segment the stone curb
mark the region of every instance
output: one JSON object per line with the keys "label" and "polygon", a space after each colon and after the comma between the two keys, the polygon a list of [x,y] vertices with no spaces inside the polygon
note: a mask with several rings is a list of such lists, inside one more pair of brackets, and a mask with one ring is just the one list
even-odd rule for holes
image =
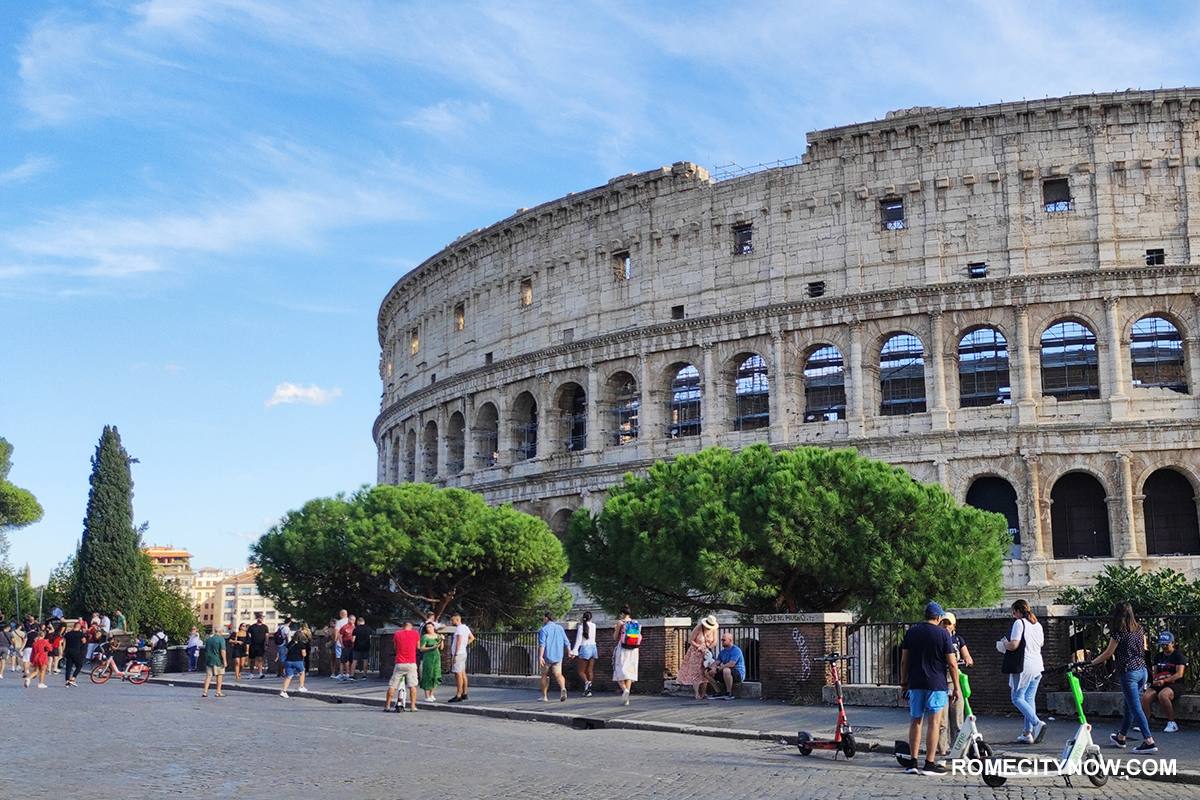
{"label": "stone curb", "polygon": [[[790,745],[796,745],[797,735],[791,732],[709,727],[644,720],[617,719],[543,711],[530,711],[508,708],[457,704],[451,705],[440,703],[423,705],[421,710],[474,715],[488,718],[556,724],[579,729],[611,729],[666,733],[744,740],[783,742]],[[305,693],[293,692],[289,699],[310,699],[335,704],[355,704],[367,706],[379,706],[379,699],[344,695],[318,690],[311,690]],[[1155,782],[1200,785],[1200,771],[1181,771],[1174,775],[1140,775],[1133,779]],[[880,754],[894,754],[894,743],[856,737],[859,751]],[[278,695],[278,686],[260,686],[252,684],[227,684],[222,690]],[[183,683],[176,683],[165,675],[150,678],[154,682],[168,684],[174,687],[195,688]],[[1023,757],[1019,754],[998,752],[995,757]]]}

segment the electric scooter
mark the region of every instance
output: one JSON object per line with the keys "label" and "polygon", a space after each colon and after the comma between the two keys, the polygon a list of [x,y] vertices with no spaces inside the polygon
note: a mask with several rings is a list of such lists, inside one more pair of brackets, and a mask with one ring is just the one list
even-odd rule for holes
{"label": "electric scooter", "polygon": [[[960,690],[964,699],[964,722],[946,758],[952,761],[962,760],[983,761],[992,758],[992,750],[978,730],[976,718],[969,704],[971,693],[968,676],[965,672],[959,672]],[[907,741],[899,741],[895,742],[895,755],[898,763],[906,768],[912,764],[912,755]]]}
{"label": "electric scooter", "polygon": [[853,758],[856,752],[856,744],[851,727],[846,717],[839,673],[836,665],[838,661],[850,661],[855,657],[843,655],[835,652],[821,658],[814,658],[813,661],[819,663],[828,663],[832,676],[838,710],[838,714],[833,739],[828,740],[816,739],[807,731],[798,732],[797,745],[800,753],[805,756],[810,755],[814,749],[830,749],[835,751],[835,761],[839,752],[843,753],[847,759]]}
{"label": "electric scooter", "polygon": [[[1052,670],[1066,672],[1066,678],[1075,702],[1080,723],[1073,737],[1067,741],[1056,770],[1052,774],[1063,776],[1067,787],[1072,787],[1071,775],[1085,775],[1094,787],[1102,787],[1108,782],[1108,774],[1102,768],[1100,749],[1093,741],[1091,734],[1092,727],[1087,721],[1083,707],[1083,692],[1075,673],[1091,666],[1089,661],[1080,661]],[[1020,776],[1020,772],[990,771],[986,762],[982,777],[986,785],[994,788],[1003,785],[1008,778]]]}

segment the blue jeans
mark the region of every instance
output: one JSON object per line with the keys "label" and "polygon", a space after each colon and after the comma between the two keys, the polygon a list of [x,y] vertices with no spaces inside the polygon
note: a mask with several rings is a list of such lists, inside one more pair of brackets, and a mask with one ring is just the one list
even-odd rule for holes
{"label": "blue jeans", "polygon": [[1023,714],[1025,731],[1031,731],[1040,721],[1036,712],[1036,693],[1041,680],[1041,675],[1034,677],[1023,689],[1019,688],[1021,676],[1020,674],[1011,674],[1010,678],[1011,700],[1015,707]]}
{"label": "blue jeans", "polygon": [[199,648],[195,647],[188,647],[186,651],[188,659],[188,671],[195,671],[198,659]]}
{"label": "blue jeans", "polygon": [[1151,738],[1150,728],[1141,705],[1140,697],[1147,683],[1147,670],[1144,668],[1123,673],[1119,676],[1124,705],[1124,712],[1118,736],[1124,738],[1134,724],[1139,725],[1144,738]]}

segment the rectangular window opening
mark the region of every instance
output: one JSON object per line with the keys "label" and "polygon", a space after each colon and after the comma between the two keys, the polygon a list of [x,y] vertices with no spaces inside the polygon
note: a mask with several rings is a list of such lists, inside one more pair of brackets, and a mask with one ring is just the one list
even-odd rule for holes
{"label": "rectangular window opening", "polygon": [[531,306],[533,301],[532,282],[532,278],[527,278],[521,280],[520,287],[520,306],[525,307]]}
{"label": "rectangular window opening", "polygon": [[1165,249],[1147,249],[1145,255],[1146,266],[1165,265]]}
{"label": "rectangular window opening", "polygon": [[563,344],[568,344],[574,342],[574,328],[570,328],[562,330],[562,340]]}
{"label": "rectangular window opening", "polygon": [[489,365],[493,364],[494,356],[493,352],[488,352],[484,354],[484,365]]}
{"label": "rectangular window opening", "polygon": [[1072,203],[1068,178],[1056,178],[1043,181],[1043,196],[1044,208],[1047,213],[1063,212],[1072,210]]}
{"label": "rectangular window opening", "polygon": [[431,373],[430,379],[430,383],[431,385],[436,383],[436,373]]}
{"label": "rectangular window opening", "polygon": [[683,305],[672,306],[671,313],[671,318],[674,320],[681,320],[685,319],[685,306]]}
{"label": "rectangular window opening", "polygon": [[882,222],[884,230],[901,230],[905,228],[904,207],[902,198],[886,198],[881,201]]}
{"label": "rectangular window opening", "polygon": [[753,253],[753,225],[743,225],[734,228],[735,240],[735,255],[741,255]]}
{"label": "rectangular window opening", "polygon": [[465,327],[465,304],[460,303],[455,306],[454,313],[454,323],[456,331],[462,331]]}
{"label": "rectangular window opening", "polygon": [[822,297],[825,293],[825,281],[808,282],[806,289],[806,293],[809,298],[817,298]]}
{"label": "rectangular window opening", "polygon": [[410,345],[411,354],[416,355],[419,350],[419,329],[415,328],[411,332],[411,347]]}
{"label": "rectangular window opening", "polygon": [[987,264],[984,262],[975,262],[967,264],[967,274],[970,279],[975,279],[987,277]]}
{"label": "rectangular window opening", "polygon": [[628,281],[631,277],[631,259],[629,251],[614,254],[612,263],[614,278],[619,281]]}

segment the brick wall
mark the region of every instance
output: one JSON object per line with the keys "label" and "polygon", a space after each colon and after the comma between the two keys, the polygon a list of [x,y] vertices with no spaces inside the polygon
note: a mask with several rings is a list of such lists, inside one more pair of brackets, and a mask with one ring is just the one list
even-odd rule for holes
{"label": "brick wall", "polygon": [[832,683],[827,665],[811,660],[835,652],[846,653],[845,624],[850,622],[850,615],[842,613],[822,614],[768,615],[755,617],[754,621],[759,627],[760,656],[759,671],[763,699],[780,699],[799,704],[821,704],[821,688]]}

